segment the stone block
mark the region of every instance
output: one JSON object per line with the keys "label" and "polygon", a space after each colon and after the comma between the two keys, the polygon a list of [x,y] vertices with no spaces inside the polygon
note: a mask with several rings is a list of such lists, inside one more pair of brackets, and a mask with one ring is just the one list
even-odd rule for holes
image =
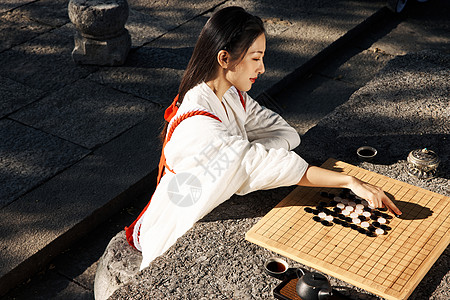
{"label": "stone block", "polygon": [[115,0],[111,1],[97,0],[70,0],[68,7],[68,11],[70,19],[79,32],[75,36],[75,47],[72,53],[72,57],[76,63],[82,64],[103,65],[115,66],[123,64],[131,47],[131,38],[128,32],[124,27],[129,14],[129,8],[126,0]]}
{"label": "stone block", "polygon": [[131,282],[134,276],[139,272],[140,264],[142,260],[141,252],[131,247],[126,240],[125,231],[121,231],[113,238],[112,238],[98,264],[95,278],[94,289],[95,300],[106,300],[113,294],[115,290],[124,285]]}
{"label": "stone block", "polygon": [[16,122],[6,119],[0,120],[0,134],[1,138],[0,149],[0,180],[2,187],[0,190],[0,207],[6,206],[36,186],[83,158],[89,151],[81,147],[51,135]]}
{"label": "stone block", "polygon": [[23,123],[43,130],[87,148],[92,148],[106,143],[128,129],[141,122],[151,113],[159,111],[160,107],[150,102],[98,84],[88,80],[81,80],[32,104],[10,116],[10,117]]}
{"label": "stone block", "polygon": [[0,98],[3,100],[0,103],[0,118],[1,118],[16,110],[17,110],[26,105],[33,102],[41,97],[45,93],[39,90],[31,88],[7,78],[0,76]]}
{"label": "stone block", "polygon": [[92,39],[84,37],[79,33],[77,32],[74,39],[75,41],[75,46],[72,55],[73,60],[78,64],[93,65],[100,65],[113,66],[122,65],[125,61],[131,46],[131,38],[127,30],[121,35],[114,38],[102,40]]}

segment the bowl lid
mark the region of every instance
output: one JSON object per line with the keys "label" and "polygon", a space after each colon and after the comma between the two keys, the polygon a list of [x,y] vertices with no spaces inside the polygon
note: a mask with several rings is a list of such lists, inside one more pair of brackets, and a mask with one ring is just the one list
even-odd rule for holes
{"label": "bowl lid", "polygon": [[416,165],[426,166],[430,166],[439,164],[440,160],[436,153],[433,151],[426,148],[422,148],[424,149],[417,149],[410,152],[408,156],[408,162],[412,163]]}

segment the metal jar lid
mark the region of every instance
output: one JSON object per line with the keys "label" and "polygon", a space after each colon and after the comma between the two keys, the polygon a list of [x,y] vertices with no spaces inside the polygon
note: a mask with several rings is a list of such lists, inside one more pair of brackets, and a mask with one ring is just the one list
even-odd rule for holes
{"label": "metal jar lid", "polygon": [[417,149],[410,152],[407,158],[408,164],[408,171],[410,174],[422,179],[431,178],[435,176],[436,171],[439,164],[440,160],[435,152],[426,148],[421,149]]}

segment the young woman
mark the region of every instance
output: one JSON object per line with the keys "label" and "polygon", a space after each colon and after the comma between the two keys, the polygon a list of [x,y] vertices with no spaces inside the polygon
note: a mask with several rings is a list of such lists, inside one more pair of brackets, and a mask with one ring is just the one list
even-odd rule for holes
{"label": "young woman", "polygon": [[302,158],[292,151],[300,143],[299,134],[277,114],[261,106],[246,93],[265,70],[263,62],[266,46],[265,32],[261,19],[249,14],[239,7],[229,7],[216,12],[208,21],[201,32],[179,88],[179,94],[165,114],[166,125],[162,133],[164,141],[157,187],[150,202],[135,222],[126,229],[127,238],[131,245],[142,251],[143,258],[141,269],[147,267],[152,260],[164,252],[197,221],[234,194],[242,195],[257,190],[293,185],[348,188],[375,207],[386,206],[397,215],[402,214],[381,189],[350,176],[308,165]]}

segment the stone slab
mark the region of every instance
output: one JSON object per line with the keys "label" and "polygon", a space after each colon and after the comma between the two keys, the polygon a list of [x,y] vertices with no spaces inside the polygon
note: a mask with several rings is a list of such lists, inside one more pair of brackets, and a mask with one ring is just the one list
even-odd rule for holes
{"label": "stone slab", "polygon": [[403,22],[396,24],[395,19],[390,21],[394,24],[393,30],[386,35],[383,39],[379,40],[373,33],[369,33],[367,38],[373,41],[371,49],[385,52],[394,55],[403,55],[410,52],[414,52],[426,48],[449,53],[450,35],[450,19],[446,16],[450,15],[450,2],[445,0],[438,0],[434,1],[429,1],[425,3],[419,3],[416,1],[411,1],[408,6],[404,16],[400,20]]}
{"label": "stone slab", "polygon": [[313,127],[324,117],[338,106],[346,102],[353,92],[357,90],[358,86],[344,82],[327,78],[320,75],[315,75],[302,81],[301,85],[306,88],[302,89],[288,89],[279,93],[274,99],[277,104],[278,111],[288,122],[289,124],[295,128],[300,135],[304,135],[309,129]]}
{"label": "stone slab", "polygon": [[7,78],[0,76],[0,98],[3,100],[0,103],[0,118],[2,118],[26,105],[35,101],[45,94],[44,92],[36,89],[31,88]]}
{"label": "stone slab", "polygon": [[20,12],[23,16],[40,24],[44,24],[50,26],[54,28],[59,27],[70,22],[68,15],[67,8],[69,1],[65,0],[39,0],[28,4],[21,7],[14,11]]}
{"label": "stone slab", "polygon": [[50,93],[63,87],[81,78],[85,77],[98,68],[79,66],[72,61],[71,54],[74,46],[74,42],[73,38],[75,30],[72,24],[68,24],[52,31],[13,48],[0,54],[0,75],[11,79],[36,89],[40,89]]}
{"label": "stone slab", "polygon": [[[2,142],[0,144],[0,180],[2,187],[0,190],[0,209],[11,203],[24,194],[47,180],[58,173],[80,160],[90,152],[86,149],[51,135],[8,119],[2,119],[0,122],[0,134]],[[5,226],[5,220],[0,218],[1,227]],[[7,231],[2,231],[2,237]],[[39,198],[34,200],[38,202]]]}
{"label": "stone slab", "polygon": [[33,2],[33,0],[5,0],[7,1],[3,1],[0,5],[0,14],[6,12],[13,10],[15,10],[14,9],[27,4],[28,3]]}
{"label": "stone slab", "polygon": [[160,110],[160,107],[150,102],[112,89],[88,80],[82,79],[42,99],[11,115],[11,118],[33,127],[55,135],[79,145],[90,149],[106,143],[123,132],[144,120],[150,114]]}
{"label": "stone slab", "polygon": [[333,60],[333,63],[326,65],[319,73],[332,79],[354,84],[358,86],[363,86],[381,70],[393,56],[385,53],[380,53],[373,50],[362,50],[355,48],[351,48],[346,51],[346,53],[337,60]]}
{"label": "stone slab", "polygon": [[129,93],[156,103],[166,105],[172,102],[178,91],[178,86],[188,60],[185,49],[170,49],[150,48],[144,47],[130,54],[127,61],[124,66],[111,69],[104,68],[88,77],[89,79],[114,88],[124,92]]}
{"label": "stone slab", "polygon": [[[449,57],[440,53],[424,52],[396,58],[373,80],[353,94],[348,102],[340,106],[304,135],[302,143],[297,151],[310,162],[317,165],[331,156],[379,173],[446,195],[450,195],[449,184],[449,124],[444,122],[449,113],[448,94]],[[277,196],[283,198],[285,189],[252,193],[243,197],[234,196],[197,223],[165,253],[157,258],[130,283],[116,290],[109,299],[121,299],[166,298],[170,299],[187,298],[206,299],[210,298],[265,299],[272,297],[272,290],[280,282],[264,274],[262,267],[265,259],[276,254],[243,240],[244,234],[263,215],[278,202]],[[441,177],[427,181],[421,181],[405,174],[404,158],[408,151],[426,142],[431,142],[432,148],[439,152],[443,163]],[[450,249],[447,249],[409,299],[445,299],[448,295],[448,280],[450,273],[448,269]],[[352,299],[380,299],[375,296],[329,276],[330,283]],[[356,145],[368,143],[380,149],[380,157],[371,163],[359,162],[355,157]],[[292,266],[302,266],[297,263],[289,261]],[[422,99],[427,99],[427,106],[423,106]]]}
{"label": "stone slab", "polygon": [[[20,286],[16,289],[16,293],[14,294],[14,298],[4,297],[9,300],[16,299],[23,299],[46,300],[50,299],[81,300],[93,300],[93,295],[92,291],[88,290],[58,273],[54,268],[41,273],[34,278],[27,284],[26,288]],[[38,279],[45,276],[49,278],[50,280],[44,284]]]}
{"label": "stone slab", "polygon": [[0,52],[4,51],[13,47],[21,44],[47,31],[51,30],[50,26],[38,23],[28,18],[23,12],[19,11],[12,11],[0,15]]}
{"label": "stone slab", "polygon": [[172,26],[169,28],[173,29],[197,16],[202,14],[214,7],[224,2],[220,0],[209,0],[201,1],[193,0],[179,1],[175,0],[157,1],[135,0],[128,1],[130,8],[152,16],[160,20],[169,20]]}
{"label": "stone slab", "polygon": [[130,7],[128,20],[125,27],[129,32],[131,36],[132,47],[140,47],[144,45],[165,34],[173,25],[170,19],[160,19],[150,14],[145,14],[141,12]]}
{"label": "stone slab", "polygon": [[157,141],[162,120],[162,111],[150,113],[147,120],[134,127],[109,143],[99,148],[81,161],[49,180],[6,207],[0,210],[0,245],[0,293],[4,293],[9,287],[27,278],[29,274],[38,270],[67,247],[68,241],[74,241],[88,232],[122,207],[126,205],[130,198],[123,192],[143,188],[133,186],[147,177],[153,170],[159,160],[159,145]]}

